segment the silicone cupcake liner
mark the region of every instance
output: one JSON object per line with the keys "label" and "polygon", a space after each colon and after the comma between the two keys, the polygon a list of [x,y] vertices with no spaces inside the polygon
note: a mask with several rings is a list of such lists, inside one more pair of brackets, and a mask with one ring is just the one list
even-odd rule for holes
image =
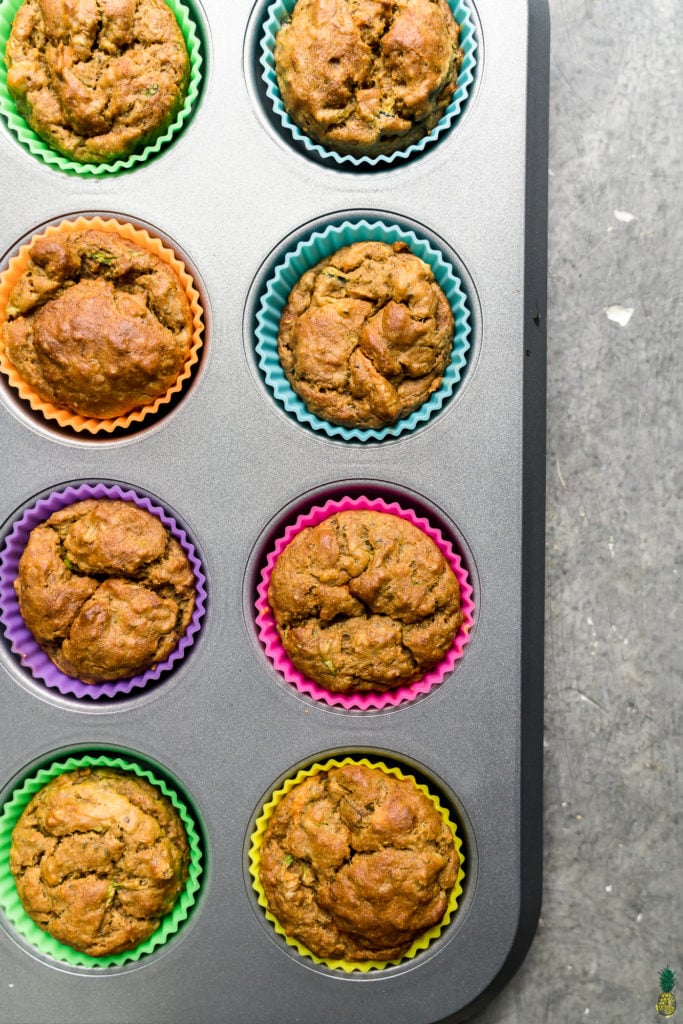
{"label": "silicone cupcake liner", "polygon": [[[373,762],[363,757],[348,757],[341,759],[333,758],[323,763],[317,763],[286,780],[265,805],[257,821],[252,835],[249,856],[253,888],[257,894],[259,906],[265,910],[265,916],[279,935],[302,955],[319,964],[348,973],[357,971],[365,973],[401,963],[412,958],[425,949],[440,935],[455,913],[462,890],[462,882],[464,878],[462,844],[456,826],[436,795],[412,776],[403,772],[397,766],[390,766],[382,762]],[[460,863],[457,880],[450,895],[446,911],[441,922],[420,936],[401,957],[390,961],[372,961],[354,962],[343,960],[319,958],[296,939],[288,935],[268,908],[268,901],[259,879],[261,846],[269,822],[279,802],[295,787],[309,777],[348,764],[361,764],[367,767],[377,769],[401,779],[408,779],[429,798],[452,833],[455,847],[460,859]]]}
{"label": "silicone cupcake liner", "polygon": [[0,114],[11,132],[26,151],[49,166],[69,174],[85,178],[113,175],[138,167],[157,155],[177,136],[192,114],[197,102],[202,80],[202,60],[201,45],[194,14],[189,6],[179,0],[164,0],[175,16],[184,37],[190,61],[190,74],[185,102],[170,125],[139,151],[107,163],[87,164],[72,160],[54,150],[32,130],[19,112],[7,86],[7,71],[4,58],[13,20],[24,0],[0,0]]}
{"label": "silicone cupcake liner", "polygon": [[[473,589],[460,557],[439,530],[411,510],[402,508],[395,502],[387,503],[379,498],[372,499],[362,496],[354,499],[329,500],[323,506],[314,506],[285,530],[268,555],[257,590],[256,619],[258,634],[266,654],[279,674],[300,692],[329,705],[337,705],[346,709],[379,710],[410,701],[441,683],[462,655],[474,621]],[[347,695],[331,692],[308,679],[296,669],[282,645],[268,600],[268,590],[273,569],[281,553],[299,532],[308,527],[315,526],[335,513],[354,509],[377,511],[396,516],[411,523],[432,539],[456,575],[460,588],[461,610],[465,618],[450,649],[441,662],[417,681],[386,692],[372,692]]]}
{"label": "silicone cupcake liner", "polygon": [[[362,219],[329,226],[302,239],[277,267],[267,283],[257,311],[256,351],[266,384],[279,404],[300,423],[334,438],[357,442],[382,441],[395,438],[429,421],[452,395],[460,381],[470,347],[470,312],[467,298],[451,266],[427,240],[394,224]],[[413,254],[428,264],[451,307],[455,323],[451,359],[444,373],[441,385],[422,406],[393,425],[380,429],[347,428],[327,422],[310,412],[291,387],[279,360],[277,340],[281,316],[291,290],[305,272],[340,248],[359,241],[405,242]]]}
{"label": "silicone cupcake liner", "polygon": [[473,20],[468,4],[461,0],[447,0],[455,19],[461,28],[459,44],[465,55],[458,77],[457,87],[451,101],[437,125],[420,140],[392,153],[373,156],[342,154],[317,144],[291,120],[284,106],[279,89],[275,68],[274,53],[276,36],[283,22],[289,19],[297,0],[276,0],[267,9],[261,38],[260,55],[261,75],[268,99],[276,116],[284,128],[296,142],[304,146],[308,153],[324,161],[333,161],[336,165],[362,169],[371,169],[390,165],[396,161],[404,160],[421,153],[449,130],[457,119],[470,93],[476,69],[478,44]]}
{"label": "silicone cupcake liner", "polygon": [[[206,603],[206,578],[192,542],[170,514],[147,498],[120,486],[101,483],[69,486],[37,501],[14,525],[0,554],[0,621],[4,626],[6,637],[12,651],[32,676],[49,688],[58,690],[61,694],[96,699],[113,697],[141,689],[159,678],[185,657],[199,633]],[[55,512],[76,502],[92,498],[128,501],[156,516],[179,542],[188,558],[194,575],[196,590],[195,607],[190,623],[173,652],[165,659],[143,673],[124,680],[91,684],[84,683],[61,672],[40,647],[24,623],[13,585],[18,573],[18,564],[31,531]]]}
{"label": "silicone cupcake liner", "polygon": [[176,379],[166,392],[148,404],[135,409],[125,415],[104,419],[82,416],[72,410],[63,408],[41,398],[19,374],[6,357],[0,332],[0,370],[22,399],[46,419],[56,421],[60,427],[69,428],[79,433],[111,433],[118,428],[125,429],[140,423],[146,418],[156,413],[182,392],[198,362],[203,342],[203,315],[199,294],[192,278],[185,266],[172,250],[145,230],[129,223],[97,217],[81,217],[52,225],[32,237],[9,262],[8,266],[0,276],[0,329],[6,320],[6,309],[11,291],[28,266],[30,249],[38,239],[65,232],[74,233],[86,230],[94,230],[115,233],[161,259],[174,273],[185,290],[193,316],[193,334],[191,348],[184,366]]}
{"label": "silicone cupcake liner", "polygon": [[[39,953],[73,966],[84,967],[110,967],[136,961],[163,945],[178,931],[186,920],[196,900],[202,871],[202,854],[199,834],[191,814],[176,791],[146,768],[124,757],[106,756],[74,755],[40,770],[28,778],[14,791],[0,814],[0,909],[13,929]],[[23,810],[38,791],[54,778],[64,773],[86,767],[107,767],[135,774],[151,783],[169,799],[179,814],[186,832],[190,851],[190,859],[188,880],[174,907],[151,936],[132,950],[100,957],[92,957],[63,944],[41,929],[25,912],[9,869],[9,853],[13,830]]]}

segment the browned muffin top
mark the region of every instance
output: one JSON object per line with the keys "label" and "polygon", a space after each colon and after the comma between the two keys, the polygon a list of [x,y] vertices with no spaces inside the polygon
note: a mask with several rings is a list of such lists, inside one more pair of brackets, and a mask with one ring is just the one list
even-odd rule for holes
{"label": "browned muffin top", "polygon": [[384,691],[418,680],[446,655],[464,618],[461,612],[458,579],[432,540],[416,526],[396,516],[376,511],[350,510],[334,514],[316,526],[303,529],[281,553],[272,571],[268,597],[281,641],[294,666],[309,679],[334,692]]}
{"label": "browned muffin top", "polygon": [[35,240],[30,250],[28,266],[10,294],[1,336],[6,357],[21,377],[44,400],[87,417],[106,418],[124,415],[164,394],[177,378],[189,356],[193,333],[193,315],[186,292],[177,276],[163,260],[114,232],[87,230],[52,234]]}
{"label": "browned muffin top", "polygon": [[350,764],[311,776],[293,788],[278,804],[268,824],[261,847],[259,875],[271,911],[285,932],[319,957],[353,961],[390,960],[400,957],[422,933],[443,921],[450,893],[457,879],[459,860],[452,834],[433,803],[410,779],[400,779],[360,764]]}
{"label": "browned muffin top", "polygon": [[291,291],[281,317],[278,338],[278,354],[288,380],[310,412],[330,422],[347,427],[380,428],[390,425],[421,406],[440,385],[451,355],[454,327],[452,310],[430,267],[411,252],[406,244],[369,241],[343,247],[305,273]]}
{"label": "browned muffin top", "polygon": [[7,84],[18,108],[33,130],[55,150],[82,163],[107,162],[127,155],[167,128],[184,102],[189,76],[189,59],[182,32],[171,10],[163,0],[26,0],[15,17],[5,56],[8,69]]}
{"label": "browned muffin top", "polygon": [[32,530],[19,562],[19,573],[14,585],[23,619],[35,639],[62,673],[91,684],[127,678],[142,672],[169,656],[186,630],[194,610],[196,582],[184,550],[156,516],[127,501],[92,499],[72,504],[54,514]]}
{"label": "browned muffin top", "polygon": [[25,808],[14,829],[10,851],[10,866],[24,910],[41,928],[62,943],[91,956],[105,956],[134,948],[156,931],[161,918],[171,910],[188,877],[189,849],[183,823],[170,801],[145,779],[106,768],[85,768],[59,775],[39,791]]}
{"label": "browned muffin top", "polygon": [[446,0],[297,0],[291,20],[283,25],[276,36],[275,67],[283,103],[292,120],[315,141],[334,150],[358,156],[394,152],[419,140],[436,126],[454,94],[464,53],[458,47],[460,31]]}

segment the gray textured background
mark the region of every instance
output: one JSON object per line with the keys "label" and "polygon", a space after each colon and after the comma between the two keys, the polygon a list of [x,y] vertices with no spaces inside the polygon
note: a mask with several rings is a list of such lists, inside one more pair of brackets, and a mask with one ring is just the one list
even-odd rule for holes
{"label": "gray textured background", "polygon": [[552,0],[549,252],[544,906],[538,932],[526,961],[506,990],[477,1019],[477,1024],[531,1024],[589,1022],[632,1024],[657,1020],[658,971],[668,963],[680,973],[678,1016],[683,1017],[683,872],[681,816],[681,473],[682,459],[681,370],[683,338],[683,203],[681,196],[683,153],[683,9],[679,0],[654,0],[646,9],[632,0]]}

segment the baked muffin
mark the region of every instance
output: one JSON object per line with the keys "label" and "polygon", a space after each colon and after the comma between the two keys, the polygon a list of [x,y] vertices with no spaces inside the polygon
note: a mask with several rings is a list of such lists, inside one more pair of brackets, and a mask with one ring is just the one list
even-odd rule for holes
{"label": "baked muffin", "polygon": [[56,0],[25,0],[15,17],[6,51],[7,85],[19,111],[31,127],[51,148],[81,163],[106,163],[130,154],[164,131],[184,104],[189,79],[190,63],[184,38],[173,13],[163,0]]}
{"label": "baked muffin", "polygon": [[378,768],[353,763],[314,774],[295,786],[277,804],[267,826],[260,851],[259,878],[271,912],[288,936],[295,938],[317,957],[350,961],[391,960],[401,957],[419,936],[442,921],[458,875],[459,859],[452,833],[429,797],[409,778],[398,778]]}
{"label": "baked muffin", "polygon": [[370,510],[347,510],[332,515],[317,525],[301,530],[280,554],[271,573],[268,600],[283,647],[296,669],[309,679],[333,693],[383,692],[418,680],[445,657],[463,621],[457,577],[433,541],[415,525],[394,515]]}
{"label": "baked muffin", "polygon": [[439,386],[452,354],[454,322],[451,308],[430,267],[412,252],[405,242],[364,241],[345,246],[306,271],[291,291],[281,317],[278,335],[278,355],[289,383],[312,414],[343,427],[382,428],[397,422],[422,405]]}
{"label": "baked muffin", "polygon": [[340,153],[358,156],[388,154],[419,141],[437,125],[455,93],[463,52],[458,46],[460,30],[445,0],[297,0],[290,21],[284,23],[276,36],[274,58],[278,84],[285,109],[297,126],[317,143]]}
{"label": "baked muffin", "polygon": [[36,239],[29,250],[28,265],[10,293],[1,332],[4,355],[20,377],[44,401],[86,417],[109,419],[150,404],[169,390],[187,362],[193,341],[193,314],[185,289],[171,267],[155,254],[113,231],[84,230],[56,232]]}
{"label": "baked muffin", "polygon": [[68,772],[54,778],[30,800],[13,830],[9,865],[24,909],[39,927],[63,943],[94,958],[133,949],[152,934],[181,894],[188,876],[189,848],[183,824],[171,802],[154,786],[138,775],[97,767]]}
{"label": "baked muffin", "polygon": [[19,563],[15,589],[22,618],[39,645],[62,672],[89,684],[130,678],[165,660],[176,647],[191,619],[195,602],[195,580],[187,557],[180,544],[156,516],[128,501],[90,498],[62,508],[32,530]]}

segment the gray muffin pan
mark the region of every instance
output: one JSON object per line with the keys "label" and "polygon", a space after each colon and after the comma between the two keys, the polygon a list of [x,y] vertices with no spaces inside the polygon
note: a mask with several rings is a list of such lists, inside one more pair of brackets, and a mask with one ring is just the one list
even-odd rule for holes
{"label": "gray muffin pan", "polygon": [[[201,632],[185,658],[156,684],[119,699],[82,700],[61,695],[33,678],[0,637],[0,797],[4,800],[31,766],[77,750],[121,751],[151,763],[176,781],[195,812],[204,840],[202,888],[188,923],[163,948],[133,964],[113,969],[71,968],[32,950],[0,915],[0,1020],[9,1024],[225,1024],[430,1024],[467,1019],[510,979],[528,949],[539,914],[541,893],[546,226],[548,17],[545,0],[471,1],[479,45],[475,84],[456,124],[421,156],[370,172],[323,165],[292,143],[267,111],[256,61],[263,0],[193,3],[203,37],[205,72],[200,102],[190,123],[165,153],[133,172],[86,181],[52,170],[29,155],[2,123],[0,130],[3,194],[0,245],[3,266],[20,241],[44,224],[81,213],[108,213],[147,227],[169,241],[194,273],[205,307],[205,346],[193,384],[167,413],[136,431],[100,440],[66,433],[42,420],[0,381],[0,427],[3,447],[0,516],[2,535],[33,497],[76,480],[120,482],[149,495],[185,523],[206,570],[208,601]],[[454,256],[470,303],[472,349],[455,395],[429,423],[394,440],[360,444],[325,438],[292,420],[265,387],[253,348],[259,292],[286,240],[316,226],[362,215],[396,222],[423,235]],[[305,698],[278,676],[258,641],[253,608],[260,566],[274,538],[302,509],[331,497],[360,493],[394,499],[428,517],[459,549],[474,584],[475,624],[463,656],[443,682],[421,698],[387,711],[349,711]],[[312,963],[280,940],[258,907],[247,868],[252,824],[277,783],[298,768],[336,753],[357,753],[398,763],[427,781],[456,817],[466,856],[464,890],[455,918],[425,952],[380,972],[343,974]]]}

